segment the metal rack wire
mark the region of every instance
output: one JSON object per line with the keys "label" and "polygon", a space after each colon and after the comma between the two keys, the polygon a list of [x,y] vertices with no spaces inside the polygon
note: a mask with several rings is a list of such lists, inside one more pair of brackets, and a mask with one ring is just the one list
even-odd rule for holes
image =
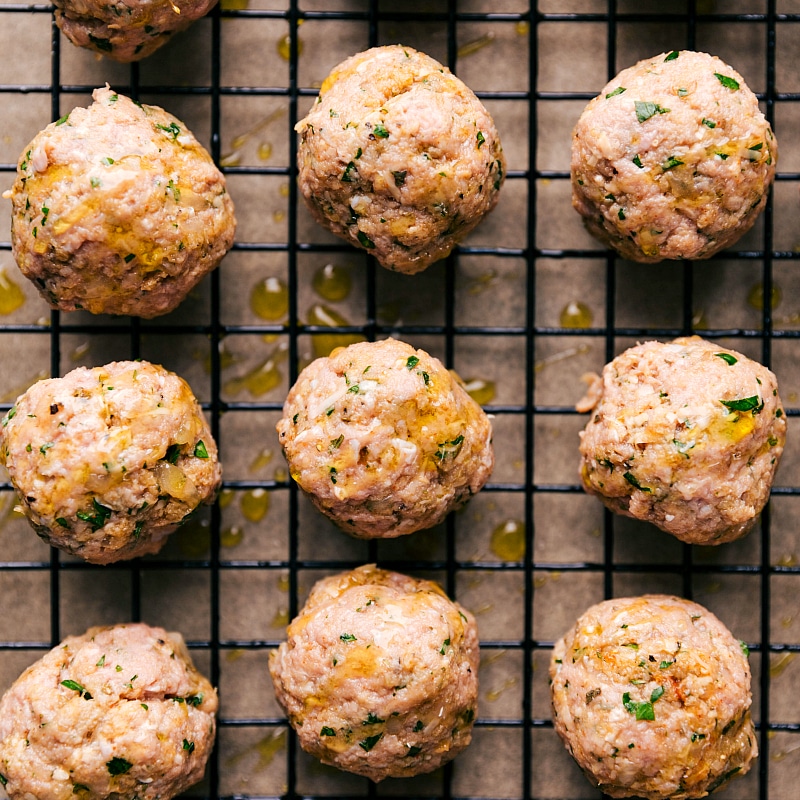
{"label": "metal rack wire", "polygon": [[[286,319],[269,323],[223,318],[223,291],[237,276],[224,266],[207,280],[207,305],[200,319],[171,316],[153,322],[76,318],[53,311],[45,322],[0,323],[0,358],[9,360],[19,341],[47,336],[50,374],[63,375],[69,337],[114,338],[117,359],[143,356],[149,336],[175,342],[198,336],[206,342],[209,372],[204,404],[225,461],[227,419],[276,415],[283,399],[240,401],[225,396],[221,344],[237,337],[280,336],[288,343],[288,382],[296,377],[305,337],[331,331],[301,322],[302,260],[309,255],[347,253],[347,247],[305,236],[294,174],[296,146],[293,127],[305,99],[317,93],[301,79],[301,24],[327,25],[335,42],[337,25],[359,25],[365,47],[389,41],[387,31],[421,23],[443,33],[447,66],[459,73],[465,25],[516,25],[527,40],[528,63],[520,70],[523,88],[477,91],[483,101],[497,105],[525,103],[524,152],[528,167],[509,170],[507,185],[523,189],[525,241],[518,245],[466,243],[437,270],[433,285],[443,296],[436,321],[386,322],[379,313],[382,274],[365,256],[362,322],[341,326],[336,333],[435,340],[448,367],[456,364],[460,341],[520,340],[526,380],[514,400],[487,406],[501,426],[508,419],[522,434],[520,479],[495,479],[484,491],[501,503],[518,497],[525,530],[525,559],[515,561],[465,557],[458,544],[462,521],[451,514],[434,555],[369,543],[362,550],[316,551],[303,545],[309,535],[297,489],[289,480],[226,477],[226,490],[263,489],[285,500],[285,526],[263,532],[284,543],[281,557],[229,558],[221,547],[222,510],[216,505],[210,515],[208,556],[184,558],[177,554],[104,568],[128,587],[128,618],[148,616],[148,588],[166,581],[175,572],[198,575],[207,588],[202,634],[187,637],[216,685],[225,681],[226,659],[233,651],[262,655],[279,642],[276,636],[230,634],[224,623],[227,582],[245,576],[286,575],[289,618],[297,612],[309,576],[371,560],[405,571],[436,574],[455,595],[476,575],[511,575],[523,594],[516,635],[481,634],[483,655],[508,651],[517,658],[519,695],[515,712],[504,717],[479,715],[475,731],[498,732],[515,746],[510,787],[470,789],[470,781],[484,765],[481,748],[472,763],[450,765],[428,783],[379,787],[363,782],[324,785],[305,781],[309,767],[291,734],[277,756],[279,788],[270,792],[229,790],[224,778],[233,760],[217,747],[204,785],[189,794],[208,797],[427,796],[544,797],[597,796],[571,782],[561,794],[544,794],[540,732],[553,733],[541,701],[542,680],[535,675],[537,654],[546,659],[553,640],[541,623],[539,575],[599,578],[602,596],[618,595],[621,576],[665,576],[676,581],[683,596],[693,597],[700,575],[753,577],[758,616],[757,635],[750,637],[761,755],[743,796],[780,800],[800,779],[800,759],[790,760],[792,772],[776,783],[773,736],[790,735],[800,749],[800,717],[775,715],[773,659],[800,652],[800,643],[783,638],[771,618],[776,578],[789,579],[793,592],[800,583],[800,566],[776,562],[771,547],[772,522],[769,508],[762,517],[756,551],[736,560],[701,557],[688,545],[667,562],[657,560],[645,545],[633,551],[620,548],[620,521],[605,511],[599,548],[591,558],[537,558],[537,509],[551,497],[582,498],[576,480],[554,480],[540,469],[545,448],[539,424],[548,419],[575,420],[572,404],[539,401],[538,354],[543,342],[575,339],[599,343],[603,360],[610,360],[629,339],[675,337],[702,329],[703,337],[753,345],[762,363],[773,365],[775,342],[788,342],[796,354],[800,328],[775,325],[772,303],[764,302],[758,326],[747,323],[707,327],[695,318],[703,279],[699,267],[686,262],[672,273],[680,289],[679,323],[617,324],[628,275],[615,257],[596,246],[553,246],[547,233],[549,197],[543,188],[568,184],[567,169],[540,168],[540,139],[548,108],[591,99],[595,92],[542,88],[540,49],[555,36],[553,26],[602,26],[606,45],[604,71],[608,79],[627,63],[619,53],[623,30],[650,30],[656,21],[679,32],[670,46],[697,49],[703,25],[739,26],[758,32],[763,42],[763,86],[759,96],[773,125],[779,109],[800,101],[800,92],[781,91],[776,76],[781,32],[794,28],[800,16],[773,0],[714,5],[692,0],[662,9],[663,4],[623,1],[508,3],[509,10],[474,11],[481,4],[441,0],[403,11],[386,2],[338,3],[288,1],[277,8],[215,9],[201,25],[208,25],[207,76],[189,82],[143,79],[144,66],[132,65],[116,88],[137,98],[164,97],[163,105],[189,97],[205,102],[209,149],[218,163],[223,155],[224,103],[231,99],[279,99],[286,104],[287,160],[283,166],[229,166],[224,169],[232,180],[271,176],[288,181],[286,235],[277,240],[257,236],[236,243],[234,254],[279,255],[285,265],[289,301]],[[76,574],[92,576],[98,569],[52,553],[47,558],[0,560],[0,615],[19,614],[21,599],[2,589],[21,575],[47,576],[38,585],[49,593],[47,625],[19,625],[19,633],[0,639],[0,654],[25,653],[33,660],[60,640],[69,611],[64,608],[64,581]],[[223,79],[223,48],[234,46],[222,29],[228,21],[281,23],[287,31],[288,69],[285,82],[235,85]],[[508,324],[494,317],[465,322],[456,305],[461,262],[470,258],[522,264],[524,312]],[[541,319],[542,262],[596,264],[604,302],[603,324],[575,330]],[[66,44],[53,23],[50,83],[0,83],[0,97],[49,96],[52,120],[95,87],[62,81]],[[775,267],[800,259],[794,250],[774,248],[775,204],[769,203],[759,235],[726,260],[746,264],[750,278],[760,280],[763,298],[773,297]],[[224,694],[219,736],[235,738],[238,731],[282,731],[285,723],[276,710],[228,714]],[[49,4],[0,4],[0,29],[20,15],[51,17]],[[775,498],[797,498],[800,490],[779,477]],[[798,184],[800,173],[780,171],[777,186]],[[0,177],[10,185],[16,164],[2,163]],[[789,401],[790,424],[800,413]],[[646,287],[649,277],[641,272],[634,279]],[[0,242],[0,256],[11,246]]]}

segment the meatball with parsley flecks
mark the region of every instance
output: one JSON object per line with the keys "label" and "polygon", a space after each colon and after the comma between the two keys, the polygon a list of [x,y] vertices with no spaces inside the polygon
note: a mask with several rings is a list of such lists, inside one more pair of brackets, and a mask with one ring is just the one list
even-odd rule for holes
{"label": "meatball with parsley flecks", "polygon": [[76,108],[38,134],[22,152],[13,188],[4,195],[12,200],[12,251],[20,269],[53,308],[152,318],[173,311],[206,274],[215,268],[233,244],[235,221],[225,179],[203,147],[181,121],[159,107],[139,104],[107,87],[95,90],[90,108]]}
{"label": "meatball with parsley flecks", "polygon": [[705,259],[737,241],[751,227],[763,209],[775,174],[778,148],[771,126],[759,109],[757,99],[738,72],[717,57],[694,51],[674,51],[646,59],[619,73],[585,108],[573,132],[571,168],[573,203],[591,234],[626,258],[640,262],[656,262],[665,259]]}
{"label": "meatball with parsley flecks", "polygon": [[635,797],[647,800],[688,800],[705,797],[749,770],[759,748],[751,715],[751,680],[747,645],[737,640],[717,617],[695,602],[665,595],[647,595],[607,600],[590,607],[554,646],[550,666],[552,712],[555,730],[588,779],[606,795],[615,798]]}
{"label": "meatball with parsley flecks", "polygon": [[494,207],[507,170],[495,123],[471,90],[438,61],[409,47],[391,45],[369,49],[338,64],[323,82],[317,102],[295,128],[300,135],[297,158],[300,190],[315,220],[353,245],[369,252],[385,268],[409,274],[417,273],[446,256]]}
{"label": "meatball with parsley flecks", "polygon": [[137,61],[149,55],[167,42],[174,34],[187,28],[195,21],[208,13],[215,4],[217,0],[114,0],[110,3],[103,0],[54,0],[56,24],[74,45],[95,51],[116,61],[125,63]]}
{"label": "meatball with parsley flecks", "polygon": [[654,524],[684,542],[701,545],[713,545],[738,539],[752,528],[767,501],[784,446],[787,424],[774,375],[769,369],[739,353],[694,336],[667,342],[648,342],[628,349],[604,367],[602,377],[595,376],[587,398],[576,407],[592,415],[580,437],[581,475],[585,491],[598,496],[610,510]]}
{"label": "meatball with parsley flecks", "polygon": [[470,743],[477,705],[479,650],[476,621],[470,612],[447,597],[437,583],[367,566],[317,581],[304,607],[288,627],[288,637],[270,657],[270,670],[277,698],[299,738],[301,747],[327,764],[379,781],[389,777],[409,777],[434,770],[452,759]]}
{"label": "meatball with parsley flecks", "polygon": [[291,475],[319,510],[348,533],[359,538],[392,538],[435,526],[482,488],[493,468],[492,429],[487,415],[439,360],[398,340],[390,339],[377,342],[362,342],[334,350],[329,357],[317,359],[304,369],[287,396],[277,430]]}
{"label": "meatball with parsley flecks", "polygon": [[19,496],[20,508],[39,536],[52,545],[92,563],[104,564],[160,551],[169,535],[196,507],[212,503],[222,480],[216,445],[200,407],[187,382],[170,371],[144,361],[126,361],[93,368],[77,368],[63,377],[39,381],[21,395],[3,419],[0,431],[0,457]]}
{"label": "meatball with parsley flecks", "polygon": [[69,636],[25,671],[0,700],[0,780],[10,800],[61,800],[80,797],[104,800],[168,800],[201,780],[214,742],[218,701],[215,689],[194,666],[181,634],[140,623],[91,628],[79,636]]}

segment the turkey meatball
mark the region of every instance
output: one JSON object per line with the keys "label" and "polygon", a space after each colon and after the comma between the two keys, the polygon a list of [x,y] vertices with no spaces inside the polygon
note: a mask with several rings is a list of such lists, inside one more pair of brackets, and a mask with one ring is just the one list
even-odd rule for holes
{"label": "turkey meatball", "polygon": [[271,654],[270,669],[277,696],[299,738],[301,747],[327,764],[379,781],[387,777],[407,777],[432,771],[453,758],[469,744],[476,711],[479,650],[475,618],[458,604],[448,599],[438,584],[367,566],[318,581],[297,618],[288,626],[288,640]]}
{"label": "turkey meatball", "polygon": [[588,398],[577,406],[579,411],[593,411],[581,437],[581,475],[585,491],[597,495],[610,510],[652,523],[686,543],[708,545],[732,541],[748,533],[766,503],[785,442],[786,418],[778,393],[775,375],[768,369],[737,352],[693,336],[666,343],[650,342],[627,349],[604,368],[602,378],[596,376]]}
{"label": "turkey meatball", "polygon": [[298,150],[299,188],[314,218],[336,235],[374,255],[383,267],[405,273],[417,273],[448,254],[496,204],[505,175],[505,161],[496,128],[486,109],[468,87],[439,62],[406,46],[397,45],[374,48],[356,55],[336,66],[322,85],[317,102],[296,128],[301,137]]}
{"label": "turkey meatball", "polygon": [[675,51],[644,60],[618,74],[585,109],[573,132],[571,173],[574,205],[592,234],[626,258],[640,262],[655,262],[665,259],[705,259],[735,242],[751,227],[766,204],[768,191],[776,172],[777,144],[770,126],[741,75],[718,58],[701,52]]}
{"label": "turkey meatball", "polygon": [[19,161],[16,183],[6,195],[12,199],[12,250],[19,266],[53,308],[69,311],[83,309],[94,313],[127,314],[150,318],[172,311],[207,273],[215,268],[232,244],[235,230],[232,201],[227,193],[225,180],[203,147],[179,120],[158,107],[138,104],[106,87],[95,91],[90,108],[77,108],[38,134],[26,148]]}
{"label": "turkey meatball", "polygon": [[19,397],[2,422],[0,434],[0,456],[19,495],[20,508],[41,538],[50,544],[93,563],[104,564],[159,551],[172,531],[199,505],[212,503],[222,479],[216,445],[197,401],[186,381],[163,368],[143,362],[116,362],[90,369],[81,367],[60,378],[39,381]]}
{"label": "turkey meatball", "polygon": [[193,22],[206,14],[216,4],[216,0],[116,0],[112,3],[95,0],[54,0],[56,24],[74,45],[95,51],[123,63],[137,61],[149,55],[168,41],[173,34],[190,26]]}
{"label": "turkey meatball", "polygon": [[635,796],[649,800],[702,798],[735,776],[747,773],[758,750],[751,714],[750,672],[746,645],[736,640],[718,618],[696,603],[663,594],[608,600],[591,607],[555,645],[550,665],[552,710],[555,729],[589,780],[607,796],[618,798]]}
{"label": "turkey meatball", "polygon": [[303,371],[289,393],[276,429],[292,476],[317,507],[345,531],[359,538],[391,538],[435,526],[451,511],[461,506],[484,485],[494,465],[490,423],[484,412],[437,359],[402,342],[391,339],[378,342],[363,342],[334,350],[329,357],[317,359]]}
{"label": "turkey meatball", "polygon": [[201,779],[214,741],[217,692],[195,668],[180,634],[142,624],[90,628],[83,636],[70,636],[24,672],[0,700],[0,774],[10,800],[59,800],[80,796],[113,800],[168,800]]}

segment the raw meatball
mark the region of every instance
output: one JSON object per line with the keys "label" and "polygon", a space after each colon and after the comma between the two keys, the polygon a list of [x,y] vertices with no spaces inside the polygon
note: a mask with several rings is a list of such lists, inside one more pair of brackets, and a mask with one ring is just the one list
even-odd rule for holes
{"label": "raw meatball", "polygon": [[341,62],[323,82],[317,102],[296,128],[301,137],[298,151],[299,187],[315,220],[354,246],[370,251],[383,267],[409,274],[420,272],[439,259],[445,258],[496,204],[505,175],[505,162],[497,131],[488,112],[468,87],[437,61],[408,47],[394,45],[370,49]]}
{"label": "raw meatball", "polygon": [[214,742],[218,694],[208,681],[195,669],[181,635],[142,624],[90,628],[83,636],[70,636],[24,672],[0,700],[0,773],[10,800],[63,800],[74,797],[120,800],[168,800],[200,780]]}
{"label": "raw meatball", "polygon": [[298,617],[288,626],[288,640],[271,654],[270,669],[277,696],[299,738],[301,747],[327,764],[379,781],[387,777],[407,777],[432,771],[453,758],[470,743],[477,702],[479,650],[476,622],[471,614],[446,596],[438,584],[367,566],[318,581]]}
{"label": "raw meatball", "polygon": [[216,445],[198,403],[186,381],[162,367],[143,362],[116,362],[90,369],[81,367],[60,378],[39,381],[21,395],[3,420],[0,435],[0,460],[5,464],[20,500],[20,507],[40,537],[52,545],[93,563],[104,564],[160,551],[167,537],[198,505],[212,503],[222,479]]}
{"label": "raw meatball", "polygon": [[585,109],[573,132],[571,169],[574,207],[583,217],[588,231],[626,258],[640,262],[655,262],[665,259],[703,259],[734,243],[752,226],[764,206],[775,172],[778,147],[770,126],[759,109],[757,98],[745,84],[741,75],[718,58],[700,52],[674,51],[642,61],[617,75]]}
{"label": "raw meatball", "polygon": [[737,352],[693,336],[668,343],[650,342],[626,350],[603,369],[602,379],[594,375],[595,384],[586,403],[579,404],[578,410],[594,412],[581,436],[581,475],[586,492],[598,495],[610,510],[653,523],[686,543],[711,545],[734,540],[749,532],[766,502],[785,443],[786,419],[777,390],[776,376],[768,369]]}
{"label": "raw meatball", "polygon": [[119,62],[137,61],[149,55],[168,41],[173,34],[190,26],[193,22],[206,14],[216,4],[216,0],[116,0],[111,4],[102,0],[54,0],[56,24],[73,44],[101,53]]}
{"label": "raw meatball", "polygon": [[172,311],[204,275],[215,268],[232,244],[235,230],[233,206],[223,177],[201,145],[179,120],[156,106],[139,105],[107,88],[95,90],[91,107],[76,109],[38,134],[21,155],[14,187],[5,195],[12,200],[12,251],[23,274],[31,279],[51,306],[66,311],[84,309],[94,313],[127,314],[150,318]]}
{"label": "raw meatball", "polygon": [[490,423],[484,412],[437,359],[402,342],[391,339],[378,342],[363,342],[334,350],[329,357],[317,359],[303,371],[289,393],[276,429],[292,476],[318,509],[350,534],[360,538],[391,538],[435,526],[451,511],[462,505],[486,483],[494,464]]}
{"label": "raw meatball", "polygon": [[555,646],[550,665],[552,709],[555,729],[589,780],[608,796],[618,798],[636,796],[648,800],[702,798],[733,777],[747,772],[758,751],[751,711],[750,673],[746,644],[738,642],[715,616],[697,603],[661,594],[604,601],[590,608]]}

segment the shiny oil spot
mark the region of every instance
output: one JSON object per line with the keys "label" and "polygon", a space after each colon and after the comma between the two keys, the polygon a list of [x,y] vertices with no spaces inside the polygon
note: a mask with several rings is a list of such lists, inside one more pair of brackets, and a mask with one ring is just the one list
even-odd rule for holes
{"label": "shiny oil spot", "polygon": [[288,312],[289,297],[288,288],[284,281],[274,276],[259,281],[251,290],[250,299],[250,306],[253,312],[261,318],[267,321],[275,321],[283,319]]}
{"label": "shiny oil spot", "polygon": [[25,296],[19,285],[12,279],[8,275],[4,267],[0,267],[0,315],[9,315],[21,307],[25,301]]}
{"label": "shiny oil spot", "polygon": [[[753,308],[759,311],[763,311],[764,307],[764,284],[760,282],[753,285],[748,293],[747,300],[748,304]],[[771,295],[771,309],[775,309],[780,305],[782,298],[782,291],[778,284],[773,281]]]}
{"label": "shiny oil spot", "polygon": [[[287,34],[280,38],[277,43],[277,51],[281,58],[288,62],[291,60],[291,38],[289,34]],[[297,45],[297,53],[298,57],[303,53],[303,42],[298,36]]]}
{"label": "shiny oil spot", "polygon": [[[338,347],[345,347],[355,343],[366,341],[365,337],[359,334],[350,333],[346,334],[326,333],[322,334],[314,334],[311,339],[315,357],[325,357]],[[320,304],[315,304],[309,309],[307,320],[309,325],[334,328],[349,325],[349,321],[341,314],[327,306]]]}
{"label": "shiny oil spot", "polygon": [[492,533],[490,546],[492,551],[496,556],[504,561],[523,561],[525,554],[525,523],[516,519],[509,519],[496,526]]}
{"label": "shiny oil spot", "polygon": [[496,386],[494,382],[480,378],[469,378],[465,380],[463,385],[468,394],[481,406],[490,404],[494,398],[496,393]]}
{"label": "shiny oil spot", "polygon": [[239,526],[233,525],[222,529],[220,537],[220,543],[222,547],[232,548],[240,545],[244,538],[244,530]]}
{"label": "shiny oil spot", "polygon": [[240,503],[240,507],[243,515],[248,521],[256,523],[261,521],[268,512],[270,503],[270,496],[268,490],[261,488],[255,488],[246,491],[242,496]]}
{"label": "shiny oil spot", "polygon": [[561,327],[572,329],[585,329],[591,327],[593,320],[593,315],[590,308],[581,301],[571,301],[564,306],[559,315],[559,320]]}
{"label": "shiny oil spot", "polygon": [[350,269],[333,263],[328,263],[316,271],[312,280],[313,289],[324,299],[330,302],[338,302],[345,299],[350,293],[352,284]]}

